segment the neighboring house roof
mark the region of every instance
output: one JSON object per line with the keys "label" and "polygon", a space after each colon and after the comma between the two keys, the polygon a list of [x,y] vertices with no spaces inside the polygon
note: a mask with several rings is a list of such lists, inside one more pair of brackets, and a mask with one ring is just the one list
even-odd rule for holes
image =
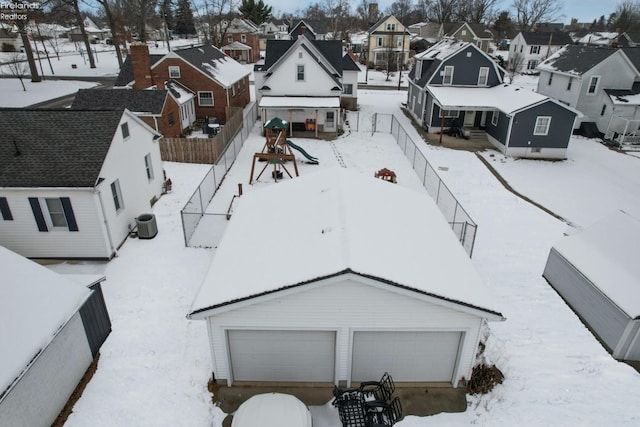
{"label": "neighboring house roof", "polygon": [[620,48],[638,71],[640,72],[640,47],[623,47],[625,48]]}
{"label": "neighboring house roof", "polygon": [[226,88],[230,87],[235,83],[251,73],[248,69],[225,54],[219,49],[211,45],[203,45],[198,47],[176,50],[172,52],[217,82],[222,86]]}
{"label": "neighboring house roof", "polygon": [[125,89],[80,89],[77,93],[71,108],[77,110],[120,110],[127,109],[135,113],[144,113],[157,115],[161,114],[165,103],[168,92],[167,90],[147,90]]}
{"label": "neighboring house roof", "polygon": [[595,46],[573,45],[567,45],[552,55],[536,67],[540,70],[553,71],[576,75],[581,75],[600,63],[610,56],[616,53],[616,49]]}
{"label": "neighboring house roof", "polygon": [[360,68],[349,53],[348,53],[343,56],[342,65],[342,70],[345,71],[360,71]]}
{"label": "neighboring house roof", "polygon": [[291,27],[290,32],[291,34],[295,31],[297,27],[301,26],[303,24],[315,35],[322,35],[327,34],[328,31],[327,26],[327,22],[323,20],[316,20],[305,19],[301,20]]}
{"label": "neighboring house roof", "polygon": [[[122,87],[127,86],[131,84],[135,81],[131,57],[129,54],[126,58],[115,82],[114,83],[114,87]],[[165,55],[153,54],[150,57],[150,65],[152,66],[161,60]]]}
{"label": "neighboring house roof", "polygon": [[391,33],[399,35],[402,33],[399,28],[395,31],[388,31],[383,26],[390,18],[394,18],[399,24],[399,26],[403,28],[402,32],[406,35],[410,35],[410,33],[397,19],[394,15],[387,15],[380,18],[370,29],[369,33],[374,33],[391,34]]}
{"label": "neighboring house roof", "polygon": [[[305,37],[305,39],[313,45],[340,74],[342,73],[343,58],[342,53],[342,42],[338,40],[320,40],[310,39]],[[272,67],[279,59],[283,57],[298,40],[268,40],[266,50],[265,62],[262,68],[266,70]]]}
{"label": "neighboring house roof", "polygon": [[249,51],[253,49],[249,46],[243,43],[236,41],[233,42],[222,47],[222,50],[232,50]]}
{"label": "neighboring house roof", "polygon": [[172,79],[166,82],[165,86],[170,93],[173,97],[179,104],[183,104],[191,99],[193,99],[195,95],[194,92],[177,81]]}
{"label": "neighboring house roof", "polygon": [[457,22],[457,23],[443,23],[443,31],[445,36],[451,36],[457,32],[460,28],[466,25],[478,38],[487,39],[493,39],[493,34],[484,24],[474,23]]}
{"label": "neighboring house roof", "polygon": [[617,32],[596,32],[592,33],[588,33],[576,41],[576,43],[580,44],[593,45],[602,45],[607,46],[617,39],[619,35]]}
{"label": "neighboring house roof", "polygon": [[91,188],[95,186],[107,153],[124,111],[42,110],[10,109],[0,109],[0,123],[11,123],[0,135],[0,187],[74,187]]}
{"label": "neighboring house roof", "polygon": [[555,32],[521,32],[522,35],[527,45],[542,45],[561,46],[573,43],[572,38],[566,33],[553,31]]}
{"label": "neighboring house roof", "polygon": [[605,89],[605,91],[609,96],[611,100],[614,105],[627,106],[636,106],[640,105],[640,92],[636,88],[631,90],[611,89]]}
{"label": "neighboring house roof", "polygon": [[0,366],[0,399],[11,384],[17,379],[38,353],[44,349],[53,339],[57,333],[78,310],[90,295],[91,291],[86,287],[78,284],[67,278],[0,246],[0,269],[2,276],[0,283],[0,291],[3,296],[0,300],[0,337],[2,337],[2,362]]}
{"label": "neighboring house roof", "polygon": [[227,33],[231,33],[235,34],[240,33],[255,33],[259,32],[259,29],[254,23],[247,19],[234,18],[230,23],[226,30]]}
{"label": "neighboring house roof", "polygon": [[[353,171],[340,168],[330,168],[245,194],[240,198],[207,274],[190,310],[192,315],[275,292],[302,287],[324,279],[350,274],[384,283],[402,292],[410,292],[417,296],[431,297],[447,305],[452,303],[493,319],[502,319],[490,292],[434,202],[428,194],[399,186]],[[277,262],[271,254],[276,240],[278,247],[276,258],[285,262]],[[238,256],[245,260],[243,268],[236,268]],[[287,217],[287,227],[274,226]],[[356,303],[366,304],[366,294],[363,300]]]}
{"label": "neighboring house roof", "polygon": [[640,265],[637,261],[637,246],[640,239],[640,221],[623,211],[617,211],[574,234],[563,237],[553,248],[622,310],[632,318],[640,319],[640,287],[637,282],[640,275]]}

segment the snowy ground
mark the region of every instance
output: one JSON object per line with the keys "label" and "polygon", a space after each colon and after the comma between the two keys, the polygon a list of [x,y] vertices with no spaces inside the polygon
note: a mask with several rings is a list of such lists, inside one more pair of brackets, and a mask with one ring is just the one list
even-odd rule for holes
{"label": "snowy ground", "polygon": [[[565,232],[594,222],[612,210],[622,208],[637,215],[640,211],[638,192],[640,181],[640,159],[611,151],[595,141],[577,138],[572,141],[566,162],[512,160],[494,152],[482,153],[516,190],[544,205],[570,222],[572,227],[506,191],[474,154],[424,145],[422,151],[436,168],[452,191],[479,226],[473,261],[493,292],[507,321],[489,324],[486,357],[503,371],[506,381],[486,396],[470,397],[466,413],[406,418],[396,425],[406,427],[478,424],[496,426],[531,425],[640,425],[640,375],[627,365],[613,360],[541,276],[549,250]],[[107,275],[103,287],[114,330],[103,346],[97,371],[66,424],[70,426],[220,426],[224,415],[212,404],[205,386],[212,372],[205,323],[184,318],[216,249],[185,248],[179,211],[207,171],[208,166],[166,163],[165,168],[173,183],[173,191],[159,200],[152,210],[157,215],[159,234],[154,240],[128,240],[110,263],[61,264],[50,267],[56,271],[98,273]],[[422,191],[415,175],[390,134],[348,133],[334,143],[293,138],[294,142],[321,160],[318,166],[299,162],[301,176],[326,167],[340,165],[369,175],[384,166],[396,170],[400,184]],[[249,192],[274,183],[266,173],[256,185],[248,186],[252,155],[263,143],[255,127],[210,209],[224,212],[240,181]],[[359,91],[361,113],[394,111],[415,140],[419,138],[399,109],[407,92],[385,91]],[[311,408],[319,426],[339,427],[329,406]]]}

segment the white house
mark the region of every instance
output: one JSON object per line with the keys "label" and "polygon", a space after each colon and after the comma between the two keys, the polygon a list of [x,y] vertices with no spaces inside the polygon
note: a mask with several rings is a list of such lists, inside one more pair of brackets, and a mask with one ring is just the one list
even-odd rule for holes
{"label": "white house", "polygon": [[341,128],[341,108],[357,109],[357,75],[360,69],[350,56],[342,53],[342,43],[338,41],[312,40],[303,34],[294,40],[268,40],[265,60],[264,64],[256,65],[254,72],[255,78],[256,96],[262,119],[265,123],[273,117],[279,117],[291,123],[290,134],[300,131],[314,130],[316,137],[318,132],[335,133]]}
{"label": "white house", "polygon": [[553,98],[564,104],[576,109],[584,115],[576,124],[576,128],[585,123],[594,123],[599,132],[612,139],[617,139],[618,135],[636,133],[640,124],[640,99],[636,82],[640,80],[639,63],[636,48],[617,49],[593,46],[568,45],[539,65],[540,76],[538,82],[537,92]]}
{"label": "white house", "polygon": [[520,32],[511,41],[509,50],[508,69],[512,69],[518,72],[532,72],[536,70],[537,65],[567,44],[573,44],[570,36],[566,33],[557,31],[551,32],[532,32]]}
{"label": "white house", "polygon": [[336,168],[322,171],[245,194],[240,199],[188,316],[207,321],[215,379],[230,384],[246,381],[350,384],[378,378],[388,371],[396,382],[424,382],[458,386],[462,378],[469,378],[474,365],[482,326],[486,320],[504,320],[484,283],[432,199],[427,195],[345,169]]}
{"label": "white house", "polygon": [[[92,300],[97,294],[86,287],[77,283],[0,246],[0,271],[2,271],[0,307],[0,343],[2,347],[0,369],[0,425],[16,427],[48,427],[53,423],[95,357],[90,330],[96,324],[91,324],[92,303],[103,301],[101,291],[97,302]],[[108,314],[105,320],[110,328]],[[104,280],[103,276],[97,282]]]}
{"label": "white house", "polygon": [[640,220],[622,211],[617,211],[577,233],[564,237],[551,249],[543,275],[574,311],[584,322],[615,359],[640,362],[640,265],[637,261],[637,250],[640,239]]}
{"label": "white house", "polygon": [[155,138],[158,134],[128,110],[112,111],[56,110],[12,110],[0,110],[0,123],[12,123],[0,135],[0,207],[0,244],[28,258],[110,259],[136,225],[136,218],[149,210],[161,194],[164,179],[159,146]]}

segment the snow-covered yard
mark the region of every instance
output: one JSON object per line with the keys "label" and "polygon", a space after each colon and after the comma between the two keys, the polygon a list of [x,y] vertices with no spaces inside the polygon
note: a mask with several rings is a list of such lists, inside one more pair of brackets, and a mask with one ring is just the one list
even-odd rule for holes
{"label": "snow-covered yard", "polygon": [[[505,381],[486,396],[470,396],[467,412],[426,417],[407,417],[396,425],[405,427],[478,424],[495,426],[532,425],[639,425],[640,375],[628,365],[613,360],[541,276],[549,250],[565,232],[590,224],[618,207],[639,216],[640,159],[611,151],[595,141],[574,137],[565,162],[512,160],[495,151],[482,153],[516,190],[562,216],[572,225],[557,219],[507,191],[474,154],[421,144],[424,153],[479,226],[473,262],[496,296],[496,302],[508,320],[490,324],[485,356],[505,373]],[[157,215],[159,235],[152,240],[129,239],[110,263],[67,263],[50,266],[57,272],[103,274],[108,278],[103,287],[114,330],[102,348],[98,369],[67,421],[67,426],[220,426],[224,415],[212,403],[206,386],[212,372],[205,323],[185,318],[216,249],[184,248],[180,210],[209,168],[205,165],[166,163],[165,168],[173,183],[173,191],[160,199],[152,211]],[[409,164],[390,134],[348,133],[333,143],[293,138],[294,142],[321,160],[319,165],[299,163],[301,176],[337,164],[369,175],[385,166],[398,173],[399,184],[423,191]],[[224,212],[240,181],[249,192],[274,183],[267,173],[253,186],[248,185],[252,154],[262,147],[263,140],[255,127],[209,209]],[[392,91],[359,91],[361,114],[393,112],[416,141],[420,139],[399,109],[407,93]],[[316,407],[313,414],[328,414],[319,423],[327,426],[331,407]]]}

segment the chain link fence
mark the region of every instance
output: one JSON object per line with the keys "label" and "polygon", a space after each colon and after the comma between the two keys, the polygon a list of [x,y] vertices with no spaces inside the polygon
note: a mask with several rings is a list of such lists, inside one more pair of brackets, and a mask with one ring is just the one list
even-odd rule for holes
{"label": "chain link fence", "polygon": [[423,185],[434,200],[445,218],[449,223],[459,240],[471,258],[472,255],[477,231],[477,225],[470,216],[460,204],[433,167],[419,149],[415,141],[410,137],[397,118],[392,116],[390,132],[412,165]]}
{"label": "chain link fence", "polygon": [[249,135],[257,118],[257,107],[255,103],[244,113],[242,126],[225,148],[217,162],[213,165],[183,208],[181,214],[185,246],[203,246],[202,242],[192,241],[193,234],[199,226],[212,224],[211,230],[221,229],[215,225],[226,221],[226,214],[207,214],[206,210],[228,171],[237,157],[244,142]]}

